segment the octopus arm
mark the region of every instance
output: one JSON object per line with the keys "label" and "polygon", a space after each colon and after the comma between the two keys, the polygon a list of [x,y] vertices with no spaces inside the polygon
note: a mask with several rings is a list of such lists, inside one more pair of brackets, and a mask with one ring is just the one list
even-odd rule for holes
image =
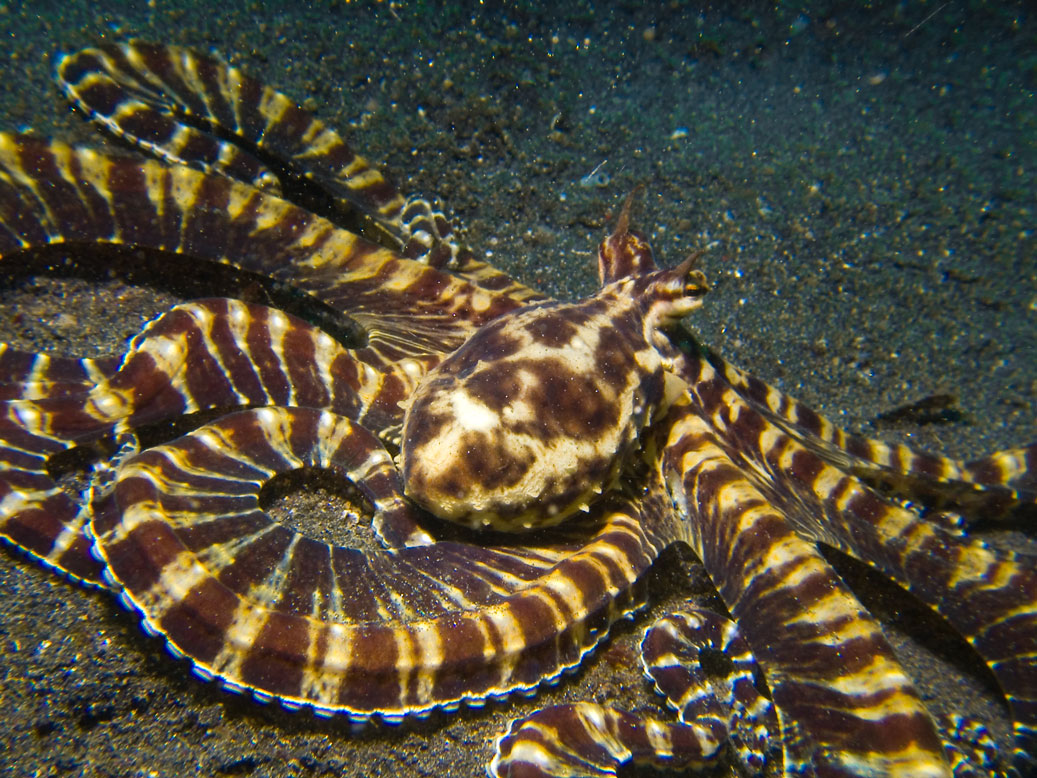
{"label": "octopus arm", "polygon": [[320,713],[342,713],[360,721],[375,716],[389,720],[532,689],[579,663],[607,632],[609,626],[639,604],[637,581],[656,557],[638,511],[630,502],[615,502],[598,516],[596,533],[561,560],[519,548],[501,549],[457,542],[363,551],[316,542],[276,523],[258,507],[258,493],[275,474],[304,467],[329,468],[351,482],[370,500],[376,518],[388,511],[403,511],[392,523],[414,520],[414,509],[404,501],[392,459],[374,436],[347,418],[311,408],[262,408],[225,416],[173,442],[149,449],[123,463],[112,487],[94,506],[93,531],[114,583],[121,587],[123,601],[139,613],[148,631],[163,636],[174,655],[187,657],[202,677],[219,679],[227,688],[295,707],[308,706]]}
{"label": "octopus arm", "polygon": [[[784,418],[815,418],[811,429],[828,430],[831,423],[768,387],[768,414],[759,411],[761,392],[753,392],[758,402],[750,403],[706,361],[687,363],[697,373],[690,390],[722,441],[721,447],[806,540],[826,543],[874,567],[942,616],[980,655],[1002,687],[1014,721],[1017,762],[1028,765],[1037,745],[1037,579],[1031,558],[996,549],[959,531],[951,531],[940,521],[926,521],[904,503],[891,500],[868,485],[852,467],[839,467],[822,455],[823,447],[802,442],[806,432],[771,422],[780,410]],[[1017,487],[1030,478],[1028,449],[997,453],[969,469],[945,458],[916,454],[909,449],[858,439],[858,449],[895,451],[896,468],[908,476],[917,472],[920,479],[953,481],[987,498],[961,507],[991,506],[994,493],[1010,489],[1016,504],[1033,509],[1029,491]],[[985,473],[992,486],[978,485],[973,473]],[[837,447],[847,440],[827,434]],[[940,476],[932,476],[934,466],[940,468]]]}
{"label": "octopus arm", "polygon": [[[272,284],[272,291],[305,314],[323,304],[339,314],[332,323],[346,341],[370,347],[369,358],[387,364],[409,356],[420,360],[450,352],[486,322],[519,305],[526,297],[506,290],[483,289],[459,276],[439,271],[370,242],[306,210],[236,180],[183,167],[108,155],[27,136],[0,133],[0,258],[57,245],[129,246],[232,266]],[[303,294],[300,301],[284,294],[286,288]]]}
{"label": "octopus arm", "polygon": [[[728,454],[702,410],[690,404],[676,408],[662,465],[668,485],[688,519],[687,540],[702,560],[732,616],[740,625],[767,677],[785,734],[785,767],[821,761],[839,762],[846,775],[950,775],[941,743],[926,710],[875,621],[865,611],[813,545],[801,538],[782,512],[772,504]],[[793,738],[790,723],[806,736]],[[856,773],[855,763],[866,772]]]}
{"label": "octopus arm", "polygon": [[446,268],[473,284],[523,303],[544,297],[480,260],[458,242],[448,218],[424,198],[402,196],[385,173],[356,152],[342,135],[285,95],[224,62],[181,47],[134,41],[86,49],[63,56],[57,67],[57,78],[68,99],[105,130],[164,160],[233,179],[275,195],[285,192],[378,244],[431,267]]}
{"label": "octopus arm", "polygon": [[829,464],[890,492],[924,501],[928,506],[960,512],[987,521],[1014,517],[1031,512],[1037,500],[1037,443],[997,452],[968,463],[847,432],[807,406],[710,352],[707,359],[728,387],[760,414]]}
{"label": "octopus arm", "polygon": [[102,456],[112,438],[188,414],[211,409],[282,404],[329,409],[363,421],[375,430],[387,430],[398,423],[403,411],[384,397],[402,396],[415,379],[402,370],[374,370],[322,332],[281,311],[226,299],[216,299],[181,305],[157,318],[133,341],[124,355],[96,360],[53,357],[3,348],[0,363],[12,368],[3,387],[4,397],[0,410],[0,494],[3,500],[0,536],[51,566],[89,583],[100,584],[99,569],[84,531],[83,507],[58,484],[60,455],[67,458],[75,449],[93,459]]}

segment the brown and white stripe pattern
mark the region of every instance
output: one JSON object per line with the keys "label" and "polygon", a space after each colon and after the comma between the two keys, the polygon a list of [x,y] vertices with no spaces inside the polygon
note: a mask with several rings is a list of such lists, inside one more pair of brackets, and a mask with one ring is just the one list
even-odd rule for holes
{"label": "brown and white stripe pattern", "polygon": [[[436,542],[435,523],[404,500],[384,442],[393,442],[405,402],[425,373],[494,318],[542,297],[450,245],[447,225],[420,199],[408,204],[334,133],[280,95],[220,63],[171,47],[130,44],[73,54],[60,65],[63,87],[94,119],[149,151],[211,172],[105,155],[23,136],[0,134],[0,258],[53,245],[123,244],[237,267],[309,293],[341,313],[348,346],[282,312],[221,299],[185,305],[156,320],[123,357],[85,361],[0,350],[0,533],[47,563],[91,583],[107,582],[202,676],[287,706],[391,720],[534,688],[580,662],[619,617],[639,605],[639,579],[666,545],[683,541],[695,547],[766,675],[779,716],[786,772],[839,776],[948,775],[958,769],[877,626],[818,553],[814,543],[830,543],[876,567],[944,616],[981,654],[1004,689],[1015,721],[1016,772],[1032,771],[1037,750],[1037,631],[1033,564],[921,519],[868,485],[986,515],[1034,504],[1035,447],[1007,451],[966,465],[847,435],[798,403],[718,360],[673,359],[687,389],[669,415],[649,428],[614,491],[591,504],[589,519],[528,548],[473,539]],[[708,763],[730,734],[717,716],[687,724],[650,721],[629,713],[580,704],[551,709],[512,726],[496,766],[531,764],[542,774],[605,774],[627,758],[670,765]],[[279,472],[310,467],[335,469],[374,503],[370,529],[385,550],[371,555],[318,543],[272,521],[258,507],[259,489]],[[274,195],[281,165],[359,211],[380,246]],[[206,408],[263,406],[223,417],[169,443],[135,454],[132,435],[141,426]],[[64,491],[49,471],[56,457],[72,448],[93,449],[102,462],[87,506]],[[605,280],[637,275],[652,266],[648,243],[626,231],[625,220],[601,250]],[[741,730],[751,768],[758,766],[762,697]],[[717,701],[691,693],[692,709],[712,710]],[[958,722],[955,732],[980,743],[971,722]],[[411,263],[392,248],[425,255],[428,264]],[[105,566],[87,553],[93,537]]]}
{"label": "brown and white stripe pattern", "polygon": [[1000,451],[969,463],[963,463],[941,456],[845,432],[808,407],[727,362],[714,353],[708,359],[736,393],[772,422],[810,448],[828,463],[869,481],[902,493],[911,493],[933,505],[966,512],[988,521],[1011,516],[1020,505],[1033,504],[1037,499],[1037,444]]}
{"label": "brown and white stripe pattern", "polygon": [[[296,174],[318,178],[324,186],[371,217],[398,227],[404,200],[383,175],[349,147],[343,138],[282,94],[243,74],[240,70],[185,49],[139,42],[81,50],[63,57],[57,67],[59,83],[70,101],[110,132],[135,144],[168,162],[226,175],[258,188],[279,193],[278,173],[268,167],[276,161],[284,163]],[[195,125],[208,123],[239,136],[240,144],[221,139]],[[251,153],[243,147],[246,143],[255,144]]]}
{"label": "brown and white stripe pattern", "polygon": [[491,775],[503,778],[563,778],[567,776],[615,777],[619,766],[634,764],[675,771],[701,770],[717,764],[728,732],[713,719],[684,724],[586,702],[549,707],[523,719],[514,721],[498,742],[496,754],[490,766]]}
{"label": "brown and white stripe pattern", "polygon": [[220,61],[183,48],[135,41],[82,50],[62,57],[57,68],[58,82],[70,100],[109,132],[166,161],[224,175],[273,194],[280,193],[280,180],[287,177],[296,188],[302,183],[329,200],[350,227],[405,256],[437,268],[449,268],[479,286],[498,291],[528,291],[498,270],[474,258],[469,250],[458,244],[447,218],[421,197],[404,198],[381,171],[355,152],[339,133],[279,92]]}
{"label": "brown and white stripe pattern", "polygon": [[[678,716],[679,724],[589,703],[555,706],[513,723],[498,741],[497,754],[490,768],[492,775],[549,778],[573,775],[615,776],[619,767],[632,763],[670,770],[700,769],[717,765],[730,741],[743,767],[754,774],[763,769],[769,738],[778,732],[772,704],[755,689],[753,678],[754,660],[733,622],[712,611],[687,605],[655,622],[646,631],[640,647],[645,673]],[[709,679],[701,667],[700,652],[708,650],[723,655],[732,670],[723,678]]]}
{"label": "brown and white stripe pattern", "polygon": [[499,291],[479,287],[459,278],[407,259],[367,241],[302,208],[225,177],[206,175],[186,167],[112,156],[27,136],[0,133],[0,257],[16,252],[56,245],[108,244],[141,247],[237,267],[303,291],[344,314],[343,323],[367,340],[372,355],[390,363],[404,356],[452,352],[482,324],[534,297],[534,293],[515,283]]}
{"label": "brown and white stripe pattern", "polygon": [[[682,722],[686,724],[710,718],[718,719],[728,732],[728,739],[743,766],[752,773],[763,770],[769,748],[768,741],[776,735],[778,728],[772,704],[755,686],[756,662],[736,623],[714,612],[689,603],[664,616],[647,629],[641,644],[641,659],[645,673]],[[702,666],[705,652],[724,658],[727,673],[719,677],[707,674]]]}
{"label": "brown and white stripe pattern", "polygon": [[[737,464],[707,414],[699,415],[697,407],[676,408],[663,465],[668,483],[681,508],[696,520],[688,522],[686,540],[698,554],[764,670],[775,704],[782,713],[786,771],[812,764],[825,775],[860,775],[863,765],[874,775],[950,776],[933,723],[875,621],[867,614],[810,541],[804,540]],[[797,737],[785,722],[792,722],[806,737]],[[832,708],[840,711],[837,724],[831,713]]]}
{"label": "brown and white stripe pattern", "polygon": [[[895,501],[886,499],[849,472],[828,464],[810,443],[804,444],[742,400],[738,393],[707,360],[689,360],[687,370],[696,414],[708,423],[710,434],[771,507],[778,509],[802,539],[827,543],[875,567],[938,612],[977,650],[1005,691],[1015,722],[1017,750],[1033,752],[1037,732],[1037,575],[1032,560],[1008,552],[995,550],[978,540],[945,530],[940,524],[925,521]],[[942,477],[952,483],[971,484],[970,476],[949,460],[926,459],[945,463]],[[759,651],[750,623],[740,620],[751,644]],[[910,464],[901,464],[907,474],[912,472]],[[800,418],[804,412],[801,406],[794,411]],[[913,461],[900,454],[900,463]],[[765,668],[768,659],[758,654]],[[963,473],[956,483],[954,472]]]}
{"label": "brown and white stripe pattern", "polygon": [[390,528],[389,536],[408,537],[426,519],[403,498],[392,459],[375,437],[345,417],[309,409],[263,408],[226,416],[171,443],[152,448],[123,463],[109,492],[94,507],[93,531],[109,577],[151,631],[164,637],[174,654],[188,657],[199,674],[263,699],[362,719],[377,716],[387,720],[533,688],[576,664],[606,633],[609,625],[636,604],[634,584],[654,558],[638,512],[628,503],[601,510],[597,531],[577,546],[528,550],[452,541],[363,552],[316,542],[273,522],[258,506],[260,488],[276,474],[305,467],[328,468],[354,484],[374,506],[373,523]]}
{"label": "brown and white stripe pattern", "polygon": [[196,259],[232,264],[300,287],[354,317],[341,319],[360,346],[350,351],[286,313],[233,301],[212,301],[183,307],[154,323],[121,359],[79,360],[24,354],[7,349],[3,356],[4,471],[0,479],[6,505],[0,535],[52,566],[82,580],[99,583],[99,566],[88,556],[79,504],[47,474],[48,458],[72,447],[94,446],[114,432],[208,408],[276,404],[329,408],[354,417],[389,437],[402,419],[400,404],[423,374],[485,322],[519,303],[507,293],[490,292],[378,248],[300,208],[229,179],[133,159],[115,157],[34,138],[0,133],[0,258],[53,245],[126,245],[171,252]]}
{"label": "brown and white stripe pattern", "polygon": [[403,414],[397,402],[410,394],[425,365],[414,360],[389,368],[376,369],[323,333],[287,313],[226,298],[180,305],[157,319],[133,340],[123,358],[73,360],[28,354],[5,348],[0,355],[0,365],[8,369],[0,411],[0,535],[49,564],[77,578],[97,584],[100,570],[89,554],[81,505],[54,480],[49,463],[54,456],[71,448],[96,449],[95,458],[103,456],[104,443],[115,435],[206,409],[280,405],[325,408],[353,418],[382,433],[398,425]]}
{"label": "brown and white stripe pattern", "polygon": [[[68,449],[68,443],[52,435],[33,433],[33,429],[51,425],[40,418],[39,405],[59,404],[70,398],[81,397],[100,381],[106,380],[118,370],[118,359],[112,358],[99,360],[63,358],[25,352],[0,343],[0,537],[32,555],[45,564],[89,585],[101,585],[101,566],[90,554],[90,542],[84,531],[89,518],[80,503],[59,486],[49,468],[50,458]],[[21,412],[13,401],[24,402]]]}
{"label": "brown and white stripe pattern", "polygon": [[[812,545],[820,539],[874,564],[943,615],[973,644],[1003,685],[1015,720],[1016,770],[1026,775],[1033,754],[1037,633],[1032,564],[946,532],[871,491],[850,474],[834,469],[743,401],[707,361],[688,358],[682,374],[690,380],[688,403],[673,409],[661,467],[687,521],[679,533],[699,553],[726,604],[756,650],[781,717],[785,772],[812,772],[819,775],[994,775],[1001,769],[992,762],[989,737],[978,723],[960,719],[949,731],[963,742],[945,744],[879,629]],[[499,744],[495,775],[565,776],[575,774],[614,775],[618,766],[632,760],[667,765],[673,736],[672,727],[599,706],[558,706],[514,723]],[[705,702],[707,722],[715,699],[699,697],[694,685],[681,685],[694,703]],[[748,717],[748,732],[758,745],[765,736],[755,717]],[[700,741],[688,746],[695,760],[712,753]],[[759,768],[761,749],[744,751],[752,768]],[[655,736],[656,755],[648,754],[648,731]],[[833,726],[832,710],[840,710],[839,723]],[[723,740],[725,728],[713,734]]]}

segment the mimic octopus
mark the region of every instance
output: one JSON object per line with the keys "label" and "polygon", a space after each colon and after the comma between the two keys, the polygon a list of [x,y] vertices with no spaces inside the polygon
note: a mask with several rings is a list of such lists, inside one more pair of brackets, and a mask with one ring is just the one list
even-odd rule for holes
{"label": "mimic octopus", "polygon": [[[488,770],[498,776],[609,775],[629,760],[665,767],[709,766],[727,752],[752,773],[776,759],[787,775],[996,775],[996,756],[981,724],[962,718],[936,725],[876,622],[818,550],[820,542],[863,561],[945,619],[986,663],[1003,693],[1014,724],[1009,773],[1033,774],[1037,749],[1037,573],[1033,559],[990,547],[969,534],[965,516],[996,519],[1033,511],[1037,446],[1008,450],[966,464],[845,433],[803,405],[696,345],[676,322],[700,304],[709,286],[691,258],[674,269],[657,270],[648,244],[630,228],[630,200],[598,253],[601,291],[580,303],[553,302],[480,260],[454,240],[448,221],[424,199],[405,199],[338,134],[284,96],[220,62],[182,49],[134,42],[66,54],[56,68],[65,95],[93,120],[161,161],[141,159],[14,134],[0,134],[0,253],[4,260],[55,246],[123,245],[186,261],[228,264],[259,279],[284,306],[221,297],[181,304],[147,324],[121,355],[94,359],[0,350],[0,533],[7,542],[74,580],[111,591],[201,677],[289,708],[389,722],[532,691],[580,664],[618,621],[641,606],[645,571],[672,544],[689,545],[707,570],[727,614],[688,605],[652,624],[641,643],[643,668],[678,716],[668,721],[589,703],[552,706],[510,725]],[[353,485],[358,515],[378,541],[365,551],[326,544],[270,519],[261,492],[282,473],[320,469]],[[79,492],[59,483],[60,465],[72,453],[90,464]],[[301,191],[324,199],[324,216],[281,197]],[[153,431],[183,416],[194,428],[162,441]],[[703,652],[726,657],[727,675],[706,673]]]}

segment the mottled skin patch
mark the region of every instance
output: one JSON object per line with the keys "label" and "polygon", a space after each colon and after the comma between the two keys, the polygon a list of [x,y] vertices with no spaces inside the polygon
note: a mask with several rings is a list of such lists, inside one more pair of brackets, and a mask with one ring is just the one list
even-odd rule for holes
{"label": "mottled skin patch", "polygon": [[702,273],[692,269],[693,258],[671,270],[655,270],[648,246],[626,230],[628,212],[625,208],[617,229],[598,249],[603,287],[595,296],[575,304],[549,303],[509,312],[481,330],[425,377],[416,390],[405,417],[400,459],[407,496],[441,518],[472,526],[518,531],[556,524],[581,509],[616,481],[623,459],[643,429],[669,407],[667,369],[671,365],[668,340],[659,330],[698,307],[708,286]]}

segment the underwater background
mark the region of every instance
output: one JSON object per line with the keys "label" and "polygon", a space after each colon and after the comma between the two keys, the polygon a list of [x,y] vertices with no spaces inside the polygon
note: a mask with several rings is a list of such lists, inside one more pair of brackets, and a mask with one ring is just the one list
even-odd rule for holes
{"label": "underwater background", "polygon": [[[0,127],[101,146],[106,140],[66,107],[51,77],[56,53],[136,37],[213,51],[296,99],[346,134],[369,159],[384,163],[403,192],[441,197],[477,253],[532,286],[564,299],[585,296],[596,289],[595,249],[627,193],[643,184],[632,223],[650,238],[661,264],[673,265],[698,248],[709,247],[700,265],[715,287],[687,324],[704,344],[848,428],[932,450],[970,456],[1034,439],[1037,396],[1037,22],[1032,4],[1020,2],[587,3],[255,2],[196,3],[156,0],[103,5],[64,2],[0,3],[0,32],[5,50]],[[346,719],[323,720],[231,695],[195,679],[105,593],[85,592],[12,553],[0,553],[0,769],[11,775],[158,776],[184,774],[267,776],[480,776],[508,720],[553,703],[590,699],[661,710],[636,666],[636,643],[651,614],[617,628],[614,640],[556,689],[426,721],[352,732]],[[82,258],[73,269],[0,267],[0,342],[76,355],[116,352],[143,324],[181,298],[133,273],[111,272]],[[931,709],[966,713],[1005,727],[1003,705],[983,673],[918,643],[892,589],[876,588],[867,604],[881,620]],[[652,573],[653,613],[684,594],[692,561],[672,554]],[[930,413],[895,413],[920,401]]]}

